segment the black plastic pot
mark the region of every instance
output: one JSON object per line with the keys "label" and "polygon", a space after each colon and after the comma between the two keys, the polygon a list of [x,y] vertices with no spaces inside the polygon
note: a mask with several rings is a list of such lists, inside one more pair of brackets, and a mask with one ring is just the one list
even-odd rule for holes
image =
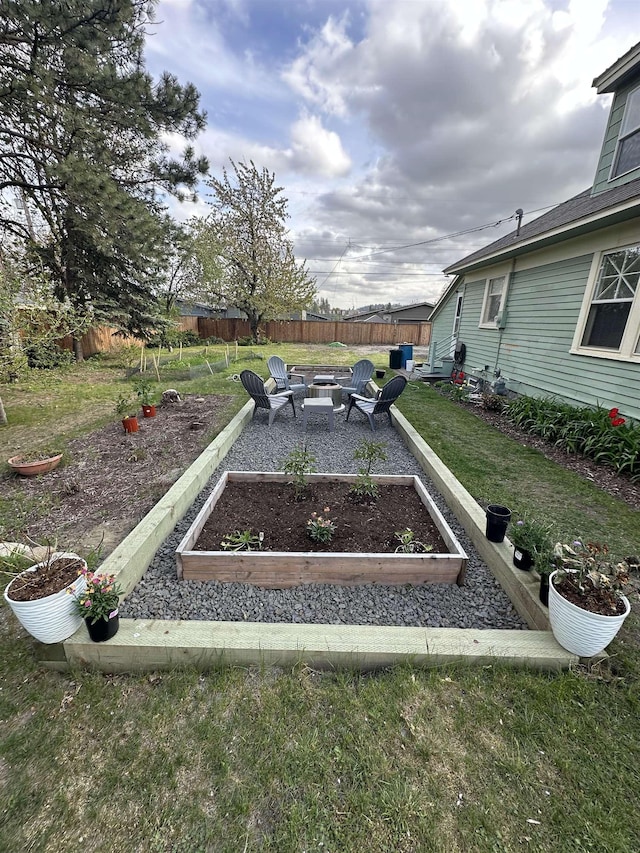
{"label": "black plastic pot", "polygon": [[119,628],[119,617],[117,613],[107,621],[103,619],[98,619],[93,625],[90,619],[85,619],[86,624],[91,640],[95,642],[102,642],[110,639],[116,634]]}
{"label": "black plastic pot", "polygon": [[539,598],[542,604],[548,607],[549,595],[549,575],[541,575],[540,580],[540,587]]}
{"label": "black plastic pot", "polygon": [[533,564],[532,553],[525,549],[515,547],[513,558],[513,562],[514,566],[523,571],[529,571]]}
{"label": "black plastic pot", "polygon": [[486,510],[486,538],[493,542],[498,543],[503,542],[511,516],[511,511],[506,507],[499,505],[489,505]]}

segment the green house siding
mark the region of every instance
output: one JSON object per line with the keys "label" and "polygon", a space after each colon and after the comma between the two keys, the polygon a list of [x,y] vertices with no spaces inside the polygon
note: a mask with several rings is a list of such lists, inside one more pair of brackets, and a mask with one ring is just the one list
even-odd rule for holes
{"label": "green house siding", "polygon": [[636,178],[640,177],[640,167],[613,180],[609,180],[611,168],[615,154],[619,132],[624,113],[628,93],[640,85],[639,81],[635,80],[634,82],[616,93],[611,109],[594,181],[592,195],[594,195],[625,183]]}
{"label": "green house siding", "polygon": [[[479,328],[486,278],[466,281],[460,335],[467,348],[465,371],[470,374],[478,374],[488,365],[491,376],[498,367],[510,390],[533,396],[557,396],[578,405],[594,405],[617,406],[628,416],[640,419],[640,400],[637,391],[640,378],[640,364],[571,354],[571,348],[593,257],[589,254],[516,272],[511,275],[506,305],[506,325],[504,330]],[[455,292],[439,310],[433,327],[435,341],[444,333],[451,335],[455,297]]]}

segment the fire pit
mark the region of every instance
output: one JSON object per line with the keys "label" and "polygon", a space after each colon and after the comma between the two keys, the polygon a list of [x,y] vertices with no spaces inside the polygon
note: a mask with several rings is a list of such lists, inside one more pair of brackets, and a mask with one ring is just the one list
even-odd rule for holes
{"label": "fire pit", "polygon": [[341,411],[345,408],[342,404],[342,386],[334,382],[323,381],[321,382],[315,382],[307,386],[306,393],[306,397],[312,398],[327,397],[331,397],[333,402],[334,411]]}

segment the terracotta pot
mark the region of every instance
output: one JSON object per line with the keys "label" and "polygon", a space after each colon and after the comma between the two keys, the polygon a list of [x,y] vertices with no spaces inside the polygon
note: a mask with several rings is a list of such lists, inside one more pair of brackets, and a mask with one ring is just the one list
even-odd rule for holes
{"label": "terracotta pot", "polygon": [[60,454],[34,461],[21,461],[21,455],[16,455],[8,460],[9,466],[17,473],[22,476],[30,477],[48,473],[57,467],[61,459],[63,454]]}
{"label": "terracotta pot", "polygon": [[156,409],[155,405],[142,405],[143,416],[147,418],[156,417]]}
{"label": "terracotta pot", "polygon": [[125,432],[130,433],[136,432],[139,430],[139,426],[138,421],[136,416],[130,416],[123,419],[122,422]]}

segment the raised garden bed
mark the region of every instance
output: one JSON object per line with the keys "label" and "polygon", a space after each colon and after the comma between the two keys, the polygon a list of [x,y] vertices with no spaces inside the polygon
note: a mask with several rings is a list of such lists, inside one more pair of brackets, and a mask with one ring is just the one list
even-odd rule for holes
{"label": "raised garden bed", "polygon": [[[327,583],[349,585],[371,583],[394,584],[463,583],[468,557],[417,476],[374,476],[382,492],[376,504],[347,504],[349,486],[355,482],[356,475],[314,474],[307,476],[310,492],[306,501],[296,501],[287,474],[271,472],[225,472],[176,550],[178,576],[186,580],[212,580],[248,583],[264,587],[282,588],[307,583]],[[331,507],[337,523],[337,534],[330,544],[315,543],[306,537],[305,522],[314,511],[322,515],[326,506]],[[231,552],[219,549],[223,535],[249,529],[264,533],[263,547],[271,550]],[[429,553],[394,553],[398,543],[393,534],[410,526],[419,541],[434,547]],[[267,512],[261,519],[260,510]]]}

